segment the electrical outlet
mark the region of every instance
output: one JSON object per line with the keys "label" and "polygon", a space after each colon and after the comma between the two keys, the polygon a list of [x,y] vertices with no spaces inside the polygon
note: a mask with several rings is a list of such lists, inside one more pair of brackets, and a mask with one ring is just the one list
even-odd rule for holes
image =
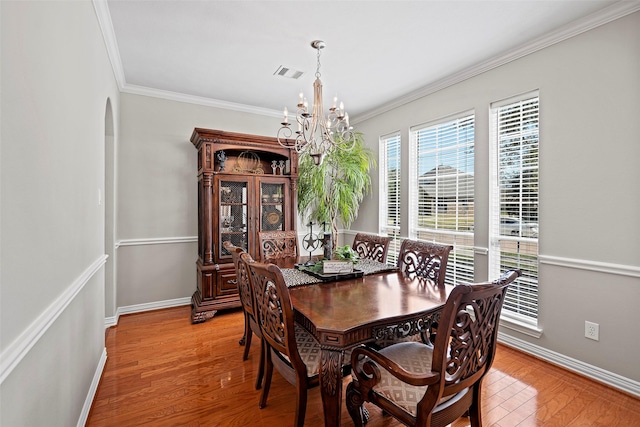
{"label": "electrical outlet", "polygon": [[594,340],[599,341],[599,324],[587,321],[585,321],[585,336],[586,338]]}

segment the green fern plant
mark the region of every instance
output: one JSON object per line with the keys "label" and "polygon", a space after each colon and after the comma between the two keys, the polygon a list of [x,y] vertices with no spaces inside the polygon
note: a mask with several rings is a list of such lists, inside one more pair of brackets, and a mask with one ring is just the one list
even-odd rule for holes
{"label": "green fern plant", "polygon": [[354,146],[350,150],[332,149],[325,156],[321,164],[316,167],[311,156],[304,153],[299,160],[298,201],[298,211],[304,222],[327,223],[331,225],[331,230],[333,246],[332,250],[336,249],[337,241],[338,221],[348,228],[357,217],[360,204],[366,195],[371,192],[371,182],[370,169],[376,165],[372,150],[364,146],[364,141],[361,133],[356,133],[356,140]]}

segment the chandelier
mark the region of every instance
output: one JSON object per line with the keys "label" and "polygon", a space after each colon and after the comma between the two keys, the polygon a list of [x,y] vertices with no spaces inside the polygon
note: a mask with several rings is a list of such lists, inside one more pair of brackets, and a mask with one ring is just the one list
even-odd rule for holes
{"label": "chandelier", "polygon": [[333,104],[325,117],[322,93],[322,83],[320,79],[320,54],[326,43],[320,40],[311,41],[311,46],[317,50],[317,67],[315,75],[313,105],[310,112],[308,108],[308,103],[302,92],[300,96],[295,117],[297,124],[297,131],[295,131],[295,138],[291,138],[294,132],[291,128],[288,117],[288,109],[284,107],[284,120],[277,134],[278,143],[285,147],[293,147],[299,154],[308,153],[313,159],[315,165],[320,165],[325,154],[336,148],[349,151],[355,145],[356,139],[352,128],[349,124],[349,119],[342,102],[337,107],[337,96],[333,100]]}

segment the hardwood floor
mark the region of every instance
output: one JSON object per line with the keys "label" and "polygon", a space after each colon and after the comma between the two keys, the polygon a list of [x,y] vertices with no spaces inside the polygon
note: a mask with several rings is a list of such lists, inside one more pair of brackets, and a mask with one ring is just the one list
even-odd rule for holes
{"label": "hardwood floor", "polygon": [[[190,324],[190,306],[174,308],[122,316],[118,325],[107,330],[106,341],[108,359],[86,426],[238,426],[267,427],[292,425],[295,406],[295,389],[275,372],[267,407],[258,409],[259,391],[254,389],[260,345],[254,338],[248,361],[242,361],[243,347],[238,344],[243,330],[243,316],[240,310],[220,312],[211,320],[197,325]],[[501,344],[497,351],[497,359],[485,382],[483,400],[484,425],[500,427],[531,426],[640,426],[640,400],[514,350]],[[319,427],[324,425],[319,388],[310,390],[305,426]],[[371,417],[367,427],[390,427],[401,425],[369,405]],[[353,426],[343,404],[342,425]],[[465,427],[470,424],[463,418],[455,422],[451,427]]]}

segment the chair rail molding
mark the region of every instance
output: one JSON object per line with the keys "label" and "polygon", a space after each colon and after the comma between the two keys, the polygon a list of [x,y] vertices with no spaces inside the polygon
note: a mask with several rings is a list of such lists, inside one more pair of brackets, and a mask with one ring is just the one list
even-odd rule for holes
{"label": "chair rail molding", "polygon": [[46,332],[91,279],[104,265],[108,257],[108,254],[103,254],[81,273],[79,277],[57,298],[0,354],[0,385],[10,375],[13,370],[28,353],[31,349]]}
{"label": "chair rail molding", "polygon": [[539,262],[543,264],[592,271],[609,274],[613,274],[640,278],[640,267],[636,266],[618,264],[595,261],[571,258],[567,258],[547,255],[539,255]]}
{"label": "chair rail molding", "polygon": [[147,238],[121,239],[116,242],[116,248],[123,246],[129,246],[152,245],[164,244],[185,243],[190,243],[197,242],[197,236],[180,236],[176,237],[169,237]]}

